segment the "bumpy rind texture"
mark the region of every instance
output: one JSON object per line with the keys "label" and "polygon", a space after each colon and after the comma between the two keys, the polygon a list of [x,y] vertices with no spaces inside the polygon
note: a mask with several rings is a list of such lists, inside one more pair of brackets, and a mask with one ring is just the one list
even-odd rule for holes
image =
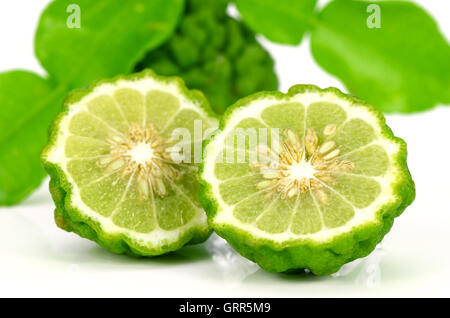
{"label": "bumpy rind texture", "polygon": [[226,108],[240,98],[260,91],[277,89],[278,85],[277,77],[274,71],[274,62],[266,50],[256,41],[255,36],[244,24],[226,15],[228,0],[188,0],[185,13],[175,34],[168,42],[158,49],[150,52],[137,66],[137,71],[147,67],[162,75],[176,75],[182,77],[189,88],[202,90],[217,113],[223,113]]}
{"label": "bumpy rind texture", "polygon": [[47,161],[47,154],[56,141],[60,122],[68,113],[70,105],[79,101],[85,96],[89,94],[98,86],[105,83],[114,83],[120,80],[132,81],[151,77],[163,82],[175,83],[188,98],[196,102],[210,117],[218,119],[216,114],[212,110],[203,94],[199,91],[187,89],[182,79],[175,77],[165,77],[156,75],[152,70],[145,70],[141,72],[129,75],[122,75],[109,79],[104,79],[94,82],[85,88],[72,91],[65,99],[62,111],[54,120],[48,130],[49,142],[43,150],[41,156],[41,162],[51,178],[49,188],[56,207],[54,213],[55,225],[68,232],[73,232],[84,238],[94,241],[103,247],[117,254],[127,254],[133,256],[155,256],[178,250],[185,245],[202,243],[211,235],[212,231],[210,227],[193,227],[175,242],[154,246],[143,246],[137,243],[131,238],[123,234],[110,234],[103,231],[100,223],[89,217],[72,204],[72,197],[73,186],[67,179],[66,175],[59,166]]}
{"label": "bumpy rind texture", "polygon": [[[261,92],[240,100],[228,109],[220,121],[219,130],[223,130],[227,123],[229,115],[237,108],[244,107],[254,100],[266,97],[277,97],[281,98],[307,92],[330,92],[352,103],[363,105],[378,118],[380,127],[382,127],[382,135],[399,144],[400,150],[395,160],[401,170],[393,186],[396,200],[380,208],[376,215],[376,222],[364,224],[354,228],[349,232],[340,235],[329,242],[317,242],[310,239],[290,242],[288,248],[272,241],[258,238],[257,240],[246,232],[229,225],[215,224],[214,219],[219,207],[214,197],[211,186],[206,180],[202,179],[204,164],[202,164],[199,171],[200,189],[200,199],[207,213],[210,224],[216,233],[225,239],[237,252],[261,266],[265,270],[271,272],[294,272],[301,269],[309,269],[314,275],[328,275],[336,272],[345,264],[359,258],[367,256],[374,250],[376,246],[390,230],[396,217],[400,215],[413,201],[415,197],[415,186],[408,169],[406,160],[407,156],[406,143],[400,138],[394,136],[391,130],[385,123],[385,119],[382,113],[372,106],[350,95],[345,94],[335,88],[322,89],[313,85],[295,85],[285,94],[278,92]],[[203,150],[214,139],[213,135],[204,141]]]}

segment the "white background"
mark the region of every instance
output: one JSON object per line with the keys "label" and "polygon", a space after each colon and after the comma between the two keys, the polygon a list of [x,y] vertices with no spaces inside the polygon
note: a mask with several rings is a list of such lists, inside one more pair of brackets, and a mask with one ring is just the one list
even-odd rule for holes
{"label": "white background", "polygon": [[[339,273],[328,277],[316,277],[309,275],[291,276],[267,273],[235,253],[222,241],[214,237],[205,244],[186,248],[174,254],[151,259],[137,259],[113,254],[78,236],[58,229],[53,223],[53,205],[45,182],[40,189],[19,206],[0,209],[0,296],[127,296],[142,297],[249,296],[283,297],[374,296],[450,296],[450,164],[449,137],[450,107],[440,106],[430,111],[412,115],[389,115],[386,120],[395,134],[407,140],[409,153],[408,163],[417,187],[417,199],[396,222],[380,247],[367,258],[345,266]],[[26,69],[45,74],[33,55],[33,38],[39,15],[48,0],[1,0],[0,5],[0,72],[17,68]],[[295,83],[311,83],[323,87],[333,86],[346,90],[341,84],[318,67],[311,57],[309,50],[309,41],[305,40],[300,47],[289,47],[263,42],[275,58],[283,92]],[[446,37],[450,39],[450,3],[446,0],[423,0],[418,2],[435,17]]]}

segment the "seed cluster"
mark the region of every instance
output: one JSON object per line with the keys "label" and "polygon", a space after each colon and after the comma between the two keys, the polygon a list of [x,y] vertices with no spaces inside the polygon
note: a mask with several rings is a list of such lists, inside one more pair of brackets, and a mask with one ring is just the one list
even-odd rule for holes
{"label": "seed cluster", "polygon": [[[296,132],[290,129],[286,129],[283,133],[284,137],[280,144],[279,151],[275,151],[266,147],[259,147],[259,158],[269,158],[263,162],[258,162],[252,165],[263,175],[264,180],[257,184],[257,188],[267,192],[266,197],[269,197],[277,193],[283,198],[290,198],[308,191],[312,191],[317,199],[322,203],[326,204],[328,201],[328,196],[324,190],[324,184],[332,185],[337,183],[336,179],[332,176],[332,172],[349,172],[353,170],[355,166],[352,162],[345,160],[339,160],[340,150],[336,148],[336,143],[328,137],[320,146],[317,135],[313,129],[308,128],[306,134],[302,140]],[[330,137],[336,133],[336,125],[327,125],[324,130],[325,136]]]}
{"label": "seed cluster", "polygon": [[[139,191],[144,198],[148,198],[155,193],[164,198],[168,193],[168,182],[180,179],[182,177],[182,173],[173,160],[171,151],[173,143],[171,140],[161,137],[153,127],[143,128],[136,124],[131,127],[127,135],[120,135],[116,134],[107,140],[111,148],[111,152],[106,156],[98,160],[98,165],[105,168],[110,171],[122,171],[121,176],[128,176],[133,174],[137,176],[137,184]],[[141,152],[140,157],[137,152]]]}

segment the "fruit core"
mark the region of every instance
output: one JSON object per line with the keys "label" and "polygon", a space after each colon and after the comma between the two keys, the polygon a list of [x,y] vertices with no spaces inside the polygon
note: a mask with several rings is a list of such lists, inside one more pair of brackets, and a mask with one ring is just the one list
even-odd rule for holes
{"label": "fruit core", "polygon": [[351,172],[355,167],[354,163],[339,158],[340,152],[335,143],[331,138],[335,133],[336,129],[335,125],[327,125],[324,130],[325,140],[320,144],[316,132],[312,129],[307,129],[305,136],[301,139],[295,131],[286,128],[283,133],[284,137],[280,143],[277,151],[263,147],[259,148],[260,157],[272,158],[266,162],[257,162],[252,166],[261,173],[264,180],[257,184],[257,188],[266,192],[266,197],[271,197],[278,194],[283,198],[290,198],[309,191],[313,193],[318,200],[322,203],[328,203],[328,196],[326,192],[326,188],[337,183],[335,174]]}
{"label": "fruit core", "polygon": [[173,141],[168,138],[163,137],[157,130],[152,127],[143,127],[135,123],[126,134],[116,133],[107,140],[111,150],[109,154],[98,160],[98,165],[112,171],[120,171],[120,177],[131,176],[136,179],[138,189],[143,198],[147,199],[156,195],[164,198],[168,193],[168,189],[172,182],[181,178],[182,174],[177,163],[172,160]]}
{"label": "fruit core", "polygon": [[130,149],[127,153],[127,154],[136,164],[140,165],[151,164],[152,160],[157,157],[155,155],[152,145],[144,142],[139,142]]}
{"label": "fruit core", "polygon": [[297,180],[300,181],[305,178],[309,179],[314,178],[314,174],[317,172],[315,168],[310,163],[303,160],[302,161],[292,164],[289,168],[289,172],[290,176],[293,180]]}

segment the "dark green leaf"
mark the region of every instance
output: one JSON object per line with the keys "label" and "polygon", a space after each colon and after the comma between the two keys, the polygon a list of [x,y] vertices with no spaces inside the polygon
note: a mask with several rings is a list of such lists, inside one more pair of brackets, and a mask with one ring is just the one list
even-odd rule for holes
{"label": "dark green leaf", "polygon": [[311,45],[314,58],[327,71],[341,79],[351,93],[370,102],[383,111],[388,112],[410,112],[424,110],[437,104],[450,102],[450,48],[448,42],[439,31],[437,24],[424,10],[412,3],[391,1],[376,2],[380,10],[380,28],[375,27],[375,9],[367,8],[371,3],[360,1],[333,1],[320,14],[316,29],[312,33]]}
{"label": "dark green leaf", "polygon": [[317,0],[234,0],[243,19],[256,33],[260,33],[270,40],[274,42],[296,45],[300,43],[304,34],[309,28],[310,22]]}
{"label": "dark green leaf", "polygon": [[[35,44],[36,55],[43,66],[59,83],[67,84],[71,87],[81,87],[100,77],[109,77],[117,74],[129,72],[137,62],[149,50],[158,46],[168,38],[174,30],[183,9],[184,0],[95,0],[79,0],[75,2],[71,0],[58,0],[52,2],[43,13],[36,33]],[[69,28],[67,22],[72,12],[66,13],[68,6],[74,2],[80,7],[80,28]]]}

